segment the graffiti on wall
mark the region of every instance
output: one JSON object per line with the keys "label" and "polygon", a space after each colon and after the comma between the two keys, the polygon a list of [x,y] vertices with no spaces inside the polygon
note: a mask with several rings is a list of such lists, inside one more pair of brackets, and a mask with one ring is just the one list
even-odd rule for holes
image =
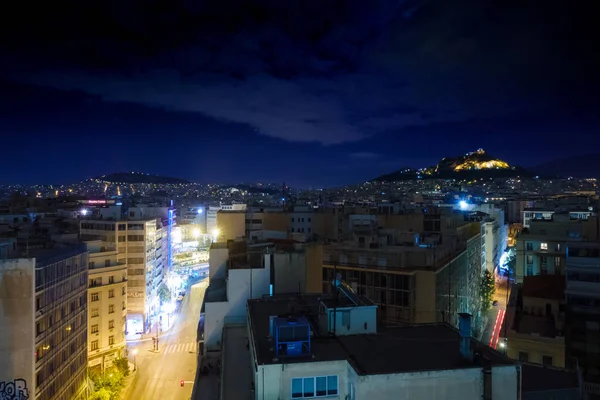
{"label": "graffiti on wall", "polygon": [[0,400],[29,400],[29,392],[26,381],[23,379],[16,379],[11,382],[4,381],[0,383]]}

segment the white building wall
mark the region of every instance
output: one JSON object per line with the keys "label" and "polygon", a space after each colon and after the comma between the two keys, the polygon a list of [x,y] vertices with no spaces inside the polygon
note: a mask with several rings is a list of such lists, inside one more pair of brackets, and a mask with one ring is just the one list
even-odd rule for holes
{"label": "white building wall", "polygon": [[256,372],[255,381],[255,399],[291,399],[291,384],[293,378],[312,377],[334,375],[338,375],[339,395],[336,397],[327,397],[335,399],[345,399],[348,392],[348,363],[344,360],[339,361],[292,363],[285,364],[259,365]]}
{"label": "white building wall", "polygon": [[31,399],[35,397],[35,386],[34,375],[35,357],[34,288],[34,281],[35,259],[10,259],[8,260],[0,260],[0,316],[0,382],[7,384],[12,383],[20,387],[24,385],[30,392]]}
{"label": "white building wall", "polygon": [[[369,398],[397,400],[480,400],[483,393],[483,381],[481,368],[435,371],[415,372],[400,374],[357,376],[355,399]],[[494,400],[507,399],[516,399],[516,397],[506,397],[500,396]]]}
{"label": "white building wall", "polygon": [[226,300],[225,302],[207,302],[205,306],[204,323],[204,342],[205,350],[209,350],[219,349],[221,345],[222,330],[224,325],[224,320],[228,313],[229,309],[229,304]]}
{"label": "white building wall", "polygon": [[492,399],[509,400],[518,398],[518,385],[519,375],[516,366],[512,365],[507,366],[496,366],[492,367]]}
{"label": "white building wall", "polygon": [[205,307],[204,328],[204,341],[206,350],[212,350],[220,347],[221,336],[223,327],[227,320],[246,321],[247,310],[246,305],[248,299],[253,298],[260,298],[264,295],[269,294],[270,276],[270,271],[267,267],[258,269],[237,269],[228,271],[227,290],[227,302],[207,302]]}
{"label": "white building wall", "polygon": [[[370,399],[385,400],[481,400],[483,393],[483,380],[481,368],[415,372],[399,374],[358,375],[350,364],[345,360],[339,361],[291,363],[258,366],[255,375],[255,399],[290,399],[292,379],[334,375],[338,375],[338,395],[330,398],[354,400]],[[517,375],[515,366],[492,368],[492,399],[497,400],[517,400]]]}
{"label": "white building wall", "polygon": [[227,248],[213,248],[210,250],[209,265],[209,279],[224,279],[227,269],[227,262],[229,258],[229,253]]}

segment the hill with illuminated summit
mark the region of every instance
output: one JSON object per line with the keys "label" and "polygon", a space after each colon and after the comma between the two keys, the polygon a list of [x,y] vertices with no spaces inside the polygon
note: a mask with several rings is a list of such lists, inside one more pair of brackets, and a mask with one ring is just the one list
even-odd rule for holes
{"label": "hill with illuminated summit", "polygon": [[494,178],[506,178],[531,175],[527,170],[517,166],[511,166],[507,162],[494,157],[482,149],[475,151],[461,156],[441,159],[437,165],[420,169],[404,168],[391,173],[380,176],[373,181],[386,182],[421,179],[471,179]]}

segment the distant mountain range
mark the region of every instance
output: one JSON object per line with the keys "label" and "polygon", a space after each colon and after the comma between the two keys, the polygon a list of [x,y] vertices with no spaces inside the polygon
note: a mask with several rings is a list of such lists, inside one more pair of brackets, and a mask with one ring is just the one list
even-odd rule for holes
{"label": "distant mountain range", "polygon": [[506,162],[492,156],[482,149],[475,151],[461,156],[441,159],[437,165],[419,169],[405,168],[377,177],[372,181],[387,182],[420,179],[470,179],[493,178],[507,178],[521,176],[531,176],[533,173],[519,166],[511,166]]}
{"label": "distant mountain range", "polygon": [[588,154],[584,155],[566,157],[554,160],[529,168],[529,170],[541,176],[550,177],[565,177],[588,178],[600,178],[600,154]]}
{"label": "distant mountain range", "polygon": [[92,180],[96,180],[113,183],[134,184],[188,184],[192,182],[183,179],[153,175],[135,172],[117,172],[92,178]]}

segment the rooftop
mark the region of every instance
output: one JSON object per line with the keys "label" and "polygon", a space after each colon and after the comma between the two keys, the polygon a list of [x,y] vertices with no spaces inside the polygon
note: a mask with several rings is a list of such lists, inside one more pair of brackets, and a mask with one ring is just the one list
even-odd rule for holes
{"label": "rooftop", "polygon": [[558,299],[556,300],[564,299],[565,293],[565,287],[566,283],[564,275],[538,275],[534,276],[528,276],[524,277],[521,293],[523,297],[528,297],[548,299]]}
{"label": "rooftop", "polygon": [[[286,358],[285,363],[348,360],[360,375],[395,373],[477,367],[476,362],[470,362],[461,358],[459,351],[460,336],[457,330],[447,324],[424,324],[383,330],[376,334],[341,336],[319,335],[315,324],[320,301],[330,301],[330,296],[322,295],[282,295],[258,300],[248,300],[248,310],[250,318],[250,326],[255,344],[256,357],[259,364],[280,364],[272,348],[274,344],[269,336],[269,316],[306,315],[313,325],[313,334],[311,338],[311,357]],[[473,352],[480,355],[490,361],[492,365],[514,365],[513,361],[473,339],[471,343]]]}
{"label": "rooftop", "polygon": [[560,335],[556,328],[554,318],[550,316],[543,316],[517,313],[515,317],[515,325],[514,325],[516,332],[524,334],[536,334],[542,337],[551,338],[555,338]]}
{"label": "rooftop", "polygon": [[[527,393],[539,393],[540,396],[534,398],[545,399],[558,398],[567,400],[574,399],[579,399],[578,393],[579,385],[577,374],[574,372],[562,369],[522,363],[522,388],[524,395]],[[547,392],[553,392],[554,398]],[[532,399],[535,397],[527,397]]]}

